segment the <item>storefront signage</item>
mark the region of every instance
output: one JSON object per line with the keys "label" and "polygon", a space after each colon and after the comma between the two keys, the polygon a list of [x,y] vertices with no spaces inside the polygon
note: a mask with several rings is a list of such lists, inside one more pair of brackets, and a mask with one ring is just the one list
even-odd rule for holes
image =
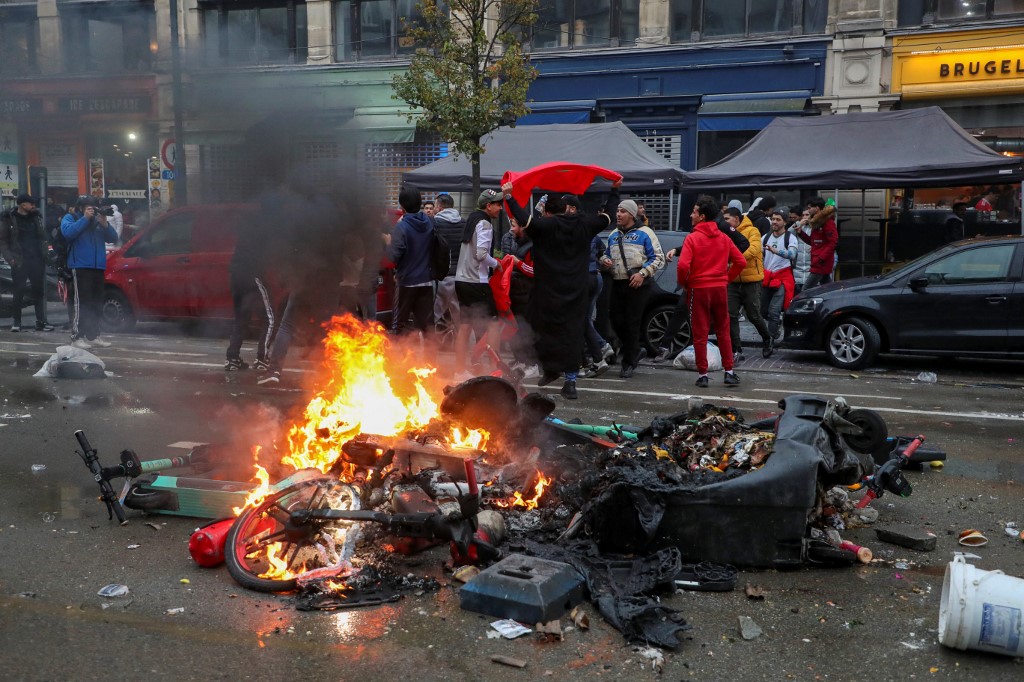
{"label": "storefront signage", "polygon": [[1024,48],[1018,47],[917,52],[901,57],[901,81],[904,94],[948,93],[953,90],[970,92],[975,94],[990,93],[1001,93],[1024,90]]}
{"label": "storefront signage", "polygon": [[0,100],[0,115],[36,114],[42,112],[42,101],[36,99]]}
{"label": "storefront signage", "polygon": [[109,190],[108,195],[109,199],[145,199],[147,195],[147,191],[144,189],[132,190],[122,189],[120,190]]}
{"label": "storefront signage", "polygon": [[151,99],[147,96],[129,96],[125,97],[101,97],[63,98],[59,100],[59,110],[64,113],[98,113],[121,114],[149,113],[151,108]]}

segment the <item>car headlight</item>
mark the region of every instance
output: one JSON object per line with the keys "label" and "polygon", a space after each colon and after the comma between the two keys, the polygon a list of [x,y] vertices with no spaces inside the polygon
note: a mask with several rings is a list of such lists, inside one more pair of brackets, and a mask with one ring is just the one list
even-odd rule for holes
{"label": "car headlight", "polygon": [[794,300],[788,311],[795,314],[806,314],[814,312],[823,302],[822,298],[810,297],[812,298],[807,298]]}

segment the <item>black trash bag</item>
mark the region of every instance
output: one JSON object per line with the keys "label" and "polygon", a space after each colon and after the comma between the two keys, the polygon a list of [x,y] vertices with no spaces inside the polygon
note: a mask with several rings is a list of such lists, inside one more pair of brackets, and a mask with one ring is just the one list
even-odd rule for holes
{"label": "black trash bag", "polygon": [[99,364],[69,360],[62,360],[56,364],[54,371],[57,378],[66,379],[102,379],[106,377],[104,368]]}

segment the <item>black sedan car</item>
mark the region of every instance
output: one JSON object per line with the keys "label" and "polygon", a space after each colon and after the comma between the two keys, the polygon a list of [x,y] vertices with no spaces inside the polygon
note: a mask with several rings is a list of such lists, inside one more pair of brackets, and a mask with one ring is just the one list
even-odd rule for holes
{"label": "black sedan car", "polygon": [[871,365],[879,353],[892,353],[985,358],[1024,358],[1024,236],[970,239],[949,244],[883,275],[844,280],[799,293],[784,316],[785,346],[794,349],[824,350],[831,364],[844,369],[859,369]]}

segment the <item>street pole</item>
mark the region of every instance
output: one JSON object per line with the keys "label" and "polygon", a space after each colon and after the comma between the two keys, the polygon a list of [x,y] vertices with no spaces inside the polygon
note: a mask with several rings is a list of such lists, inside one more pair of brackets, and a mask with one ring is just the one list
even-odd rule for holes
{"label": "street pole", "polygon": [[174,133],[176,153],[174,167],[174,207],[187,206],[187,178],[185,144],[183,122],[183,102],[180,55],[178,0],[170,0],[170,12],[172,77]]}

